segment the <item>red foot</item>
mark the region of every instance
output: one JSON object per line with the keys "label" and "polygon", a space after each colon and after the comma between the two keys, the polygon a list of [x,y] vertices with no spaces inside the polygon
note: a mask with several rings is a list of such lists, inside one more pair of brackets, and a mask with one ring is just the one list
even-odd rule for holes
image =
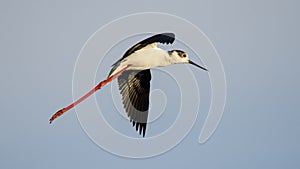
{"label": "red foot", "polygon": [[57,118],[62,115],[65,111],[65,108],[64,108],[60,110],[53,115],[49,121],[50,121],[50,124]]}

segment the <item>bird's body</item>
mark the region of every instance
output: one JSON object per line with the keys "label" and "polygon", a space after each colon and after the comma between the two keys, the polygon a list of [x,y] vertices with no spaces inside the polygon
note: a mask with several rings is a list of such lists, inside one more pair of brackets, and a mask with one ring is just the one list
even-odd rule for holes
{"label": "bird's body", "polygon": [[157,67],[159,67],[171,65],[171,61],[168,52],[158,47],[156,43],[155,44],[151,44],[133,53],[127,57],[119,61],[117,68],[108,76],[110,76],[115,75],[113,74],[117,72],[123,68],[128,65],[131,65],[129,69],[127,70],[143,70],[152,68]]}
{"label": "bird's body", "polygon": [[186,64],[188,63],[196,66],[202,69],[206,70],[206,68],[200,66],[191,61],[186,53],[180,50],[175,50],[167,51],[158,47],[156,43],[162,43],[169,44],[174,42],[176,36],[172,33],[165,33],[161,34],[157,34],[138,43],[126,51],[122,58],[115,63],[109,74],[107,79],[101,82],[92,90],[72,104],[60,110],[50,118],[50,124],[55,119],[84,100],[96,91],[116,78],[118,78],[119,89],[122,96],[123,104],[129,118],[133,125],[139,133],[145,136],[149,106],[149,99],[151,75],[150,69],[156,67],[162,67],[174,64]]}

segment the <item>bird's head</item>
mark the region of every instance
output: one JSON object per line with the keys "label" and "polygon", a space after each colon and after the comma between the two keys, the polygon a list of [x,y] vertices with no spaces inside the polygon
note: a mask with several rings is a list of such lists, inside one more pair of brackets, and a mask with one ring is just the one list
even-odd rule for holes
{"label": "bird's head", "polygon": [[179,50],[173,50],[168,52],[171,58],[171,62],[174,64],[181,64],[179,63],[187,64],[191,64],[198,67],[199,68],[200,68],[207,71],[207,69],[195,63],[190,60],[188,54],[183,51]]}

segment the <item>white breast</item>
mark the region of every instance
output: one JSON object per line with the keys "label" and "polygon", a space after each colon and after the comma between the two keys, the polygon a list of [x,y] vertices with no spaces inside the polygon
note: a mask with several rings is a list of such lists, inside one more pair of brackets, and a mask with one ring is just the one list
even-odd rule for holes
{"label": "white breast", "polygon": [[155,67],[159,67],[171,65],[171,59],[168,53],[168,52],[153,45],[154,46],[148,46],[135,52],[129,56],[128,56],[122,60],[122,61],[118,66],[111,74],[110,76],[114,75],[115,73],[120,71],[123,68],[129,65],[132,65],[127,69],[130,70],[143,70],[153,68]]}
{"label": "white breast", "polygon": [[139,50],[127,57],[125,62],[124,60],[124,62],[126,65],[130,64],[132,70],[142,70],[151,68],[156,67],[166,66],[170,65],[168,52],[162,49],[158,48],[145,48],[140,50]]}

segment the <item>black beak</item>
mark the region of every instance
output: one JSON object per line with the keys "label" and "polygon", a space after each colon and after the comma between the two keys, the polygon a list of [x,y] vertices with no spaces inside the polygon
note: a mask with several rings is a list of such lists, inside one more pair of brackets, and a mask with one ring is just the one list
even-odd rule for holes
{"label": "black beak", "polygon": [[189,64],[191,64],[206,71],[209,71],[207,69],[195,63],[190,60],[189,59]]}

